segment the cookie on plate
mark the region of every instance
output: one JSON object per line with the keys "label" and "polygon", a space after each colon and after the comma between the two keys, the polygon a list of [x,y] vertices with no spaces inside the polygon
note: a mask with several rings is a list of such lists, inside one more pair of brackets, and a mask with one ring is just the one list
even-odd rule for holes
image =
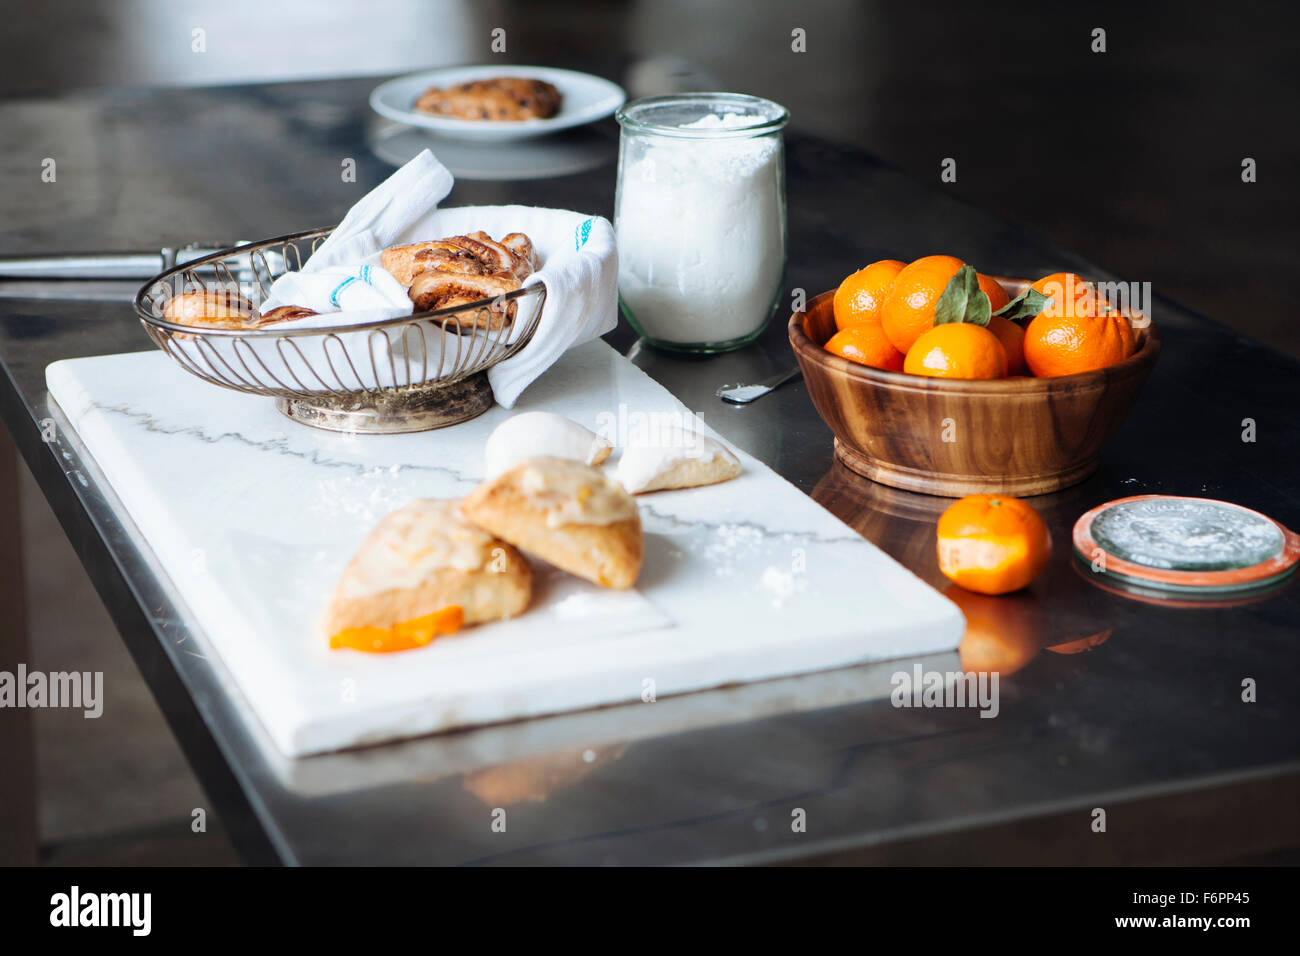
{"label": "cookie on plate", "polygon": [[471,522],[555,566],[606,588],[630,588],[636,580],[644,555],[643,533],[637,506],[628,493],[597,470],[581,462],[544,456],[526,460],[474,489],[462,502],[462,511]]}
{"label": "cookie on plate", "polygon": [[531,598],[532,571],[518,550],[467,521],[461,514],[458,499],[418,499],[384,517],[371,531],[343,572],[322,623],[324,632],[331,637],[344,631],[363,628],[393,628],[452,607],[461,607],[466,625],[516,616],[527,608]]}
{"label": "cookie on plate", "polygon": [[533,78],[503,76],[465,82],[444,88],[431,87],[418,97],[413,107],[418,111],[453,118],[476,121],[498,121],[511,122],[551,118],[558,113],[562,100],[559,90],[551,83]]}

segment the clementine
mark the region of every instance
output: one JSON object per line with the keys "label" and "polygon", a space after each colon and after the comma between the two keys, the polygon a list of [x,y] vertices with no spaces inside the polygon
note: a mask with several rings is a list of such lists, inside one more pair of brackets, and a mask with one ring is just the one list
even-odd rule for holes
{"label": "clementine", "polygon": [[1125,344],[1125,357],[1134,353],[1137,349],[1137,335],[1133,325],[1132,319],[1129,314],[1118,309],[1103,300],[1099,300],[1098,314],[1112,319],[1117,322],[1117,327]]}
{"label": "clementine", "polygon": [[997,281],[988,276],[977,274],[978,287],[986,294],[989,299],[992,312],[996,312],[1009,304],[1010,299],[1007,293]]}
{"label": "clementine", "polygon": [[1008,377],[1021,375],[1025,369],[1023,352],[1024,330],[1016,323],[998,316],[994,316],[989,319],[988,330],[994,334],[1002,346],[1006,355]]}
{"label": "clementine", "polygon": [[1028,585],[1045,567],[1051,552],[1050,533],[1044,521],[1030,505],[1013,497],[977,494],[959,499],[940,515],[937,527],[938,557],[940,569],[948,578],[968,590],[994,595],[1015,591]]}
{"label": "clementine", "polygon": [[1025,331],[1023,346],[1025,364],[1036,377],[1048,377],[1075,374],[1114,365],[1128,358],[1134,348],[1134,334],[1127,318],[1103,305],[1083,306],[1083,300],[1078,300],[1073,308],[1067,307],[1064,314],[1053,315],[1054,308],[1049,307],[1031,321]]}
{"label": "clementine", "polygon": [[839,286],[833,298],[833,313],[837,328],[841,330],[862,322],[878,322],[881,305],[898,274],[906,266],[902,261],[890,259],[874,262],[848,276]]}
{"label": "clementine", "polygon": [[1095,287],[1077,274],[1066,272],[1057,272],[1044,277],[1031,284],[1030,288],[1048,297],[1051,301],[1042,311],[1055,315],[1064,315],[1073,314],[1081,300],[1085,309],[1095,301]]}
{"label": "clementine", "polygon": [[894,371],[902,371],[905,357],[896,350],[884,334],[879,323],[865,322],[843,329],[835,334],[825,345],[826,350],[856,363]]}
{"label": "clementine", "polygon": [[965,263],[953,256],[935,255],[917,259],[899,271],[879,310],[880,320],[886,335],[897,350],[906,354],[920,335],[935,325],[935,306],[950,282]]}
{"label": "clementine", "polygon": [[903,370],[909,373],[935,377],[969,379],[988,379],[1005,377],[1007,370],[1007,355],[997,336],[987,328],[969,323],[958,322],[937,325],[920,335],[906,354]]}

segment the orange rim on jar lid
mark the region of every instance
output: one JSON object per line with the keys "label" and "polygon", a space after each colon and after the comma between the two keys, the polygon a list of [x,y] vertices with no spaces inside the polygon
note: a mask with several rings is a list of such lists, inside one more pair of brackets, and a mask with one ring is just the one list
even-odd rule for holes
{"label": "orange rim on jar lid", "polygon": [[1148,589],[1207,597],[1266,587],[1293,573],[1300,558],[1300,537],[1268,516],[1232,503],[1206,498],[1159,495],[1141,495],[1110,501],[1080,516],[1073,529],[1075,555],[1103,580],[1137,585]]}

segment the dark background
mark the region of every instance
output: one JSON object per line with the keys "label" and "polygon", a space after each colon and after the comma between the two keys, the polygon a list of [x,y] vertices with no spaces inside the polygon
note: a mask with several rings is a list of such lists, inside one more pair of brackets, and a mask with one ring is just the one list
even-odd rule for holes
{"label": "dark background", "polygon": [[[488,34],[497,25],[508,31],[506,61],[566,66],[602,73],[623,83],[632,93],[713,86],[768,96],[790,107],[795,126],[864,147],[920,178],[939,183],[940,160],[955,157],[959,179],[944,188],[1077,250],[1129,281],[1151,281],[1156,290],[1293,354],[1300,354],[1300,336],[1292,307],[1300,185],[1296,180],[1300,141],[1294,110],[1300,82],[1297,5],[1259,2],[1059,4],[714,0],[459,2],[452,0],[279,0],[121,0],[113,3],[54,0],[39,4],[9,4],[0,43],[0,96],[27,97],[87,86],[222,83],[310,76],[395,73],[430,66],[492,59]],[[888,246],[889,222],[865,221],[857,225],[872,246]],[[194,55],[185,40],[196,25],[206,30],[207,52]],[[792,53],[789,34],[796,26],[807,31],[807,53]],[[1258,182],[1241,182],[1242,158],[1257,160]],[[1090,52],[1095,27],[1106,29],[1107,53]],[[943,235],[935,235],[931,252],[945,252]],[[792,258],[815,255],[817,250],[791,249]]]}

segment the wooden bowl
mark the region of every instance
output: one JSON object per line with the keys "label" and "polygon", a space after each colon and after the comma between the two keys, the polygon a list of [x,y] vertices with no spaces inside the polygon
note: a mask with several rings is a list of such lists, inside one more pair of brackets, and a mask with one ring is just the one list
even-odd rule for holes
{"label": "wooden bowl", "polygon": [[[823,346],[836,330],[832,309],[833,290],[813,298],[806,312],[791,315],[788,328],[790,341],[816,409],[835,435],[835,455],[850,469],[875,481],[901,489],[951,497],[975,493],[1044,494],[1082,482],[1098,468],[1100,447],[1117,432],[1129,412],[1160,351],[1160,338],[1153,323],[1135,329],[1138,347],[1131,357],[1115,366],[1069,376],[991,380],[940,379],[878,369],[854,363],[826,351]],[[1027,287],[1028,280],[996,278],[1013,299]]]}

